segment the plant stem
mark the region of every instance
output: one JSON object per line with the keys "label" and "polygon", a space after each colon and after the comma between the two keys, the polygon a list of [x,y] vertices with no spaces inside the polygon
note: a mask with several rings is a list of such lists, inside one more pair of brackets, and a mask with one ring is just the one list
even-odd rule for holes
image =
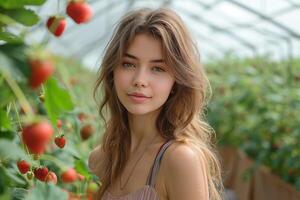
{"label": "plant stem", "polygon": [[34,115],[33,109],[31,107],[25,96],[22,91],[19,87],[17,83],[12,79],[10,75],[5,72],[3,72],[3,75],[6,81],[14,93],[17,98],[20,105],[24,111],[26,115]]}
{"label": "plant stem", "polygon": [[[16,107],[15,101],[13,101],[13,105],[17,116],[17,120],[19,125],[20,130],[22,130],[21,119],[20,121],[19,113]],[[21,143],[23,144],[23,148],[26,152],[29,156],[29,152],[27,146],[23,143],[21,138],[22,138],[20,134],[20,131],[17,131],[18,133],[19,138]]]}

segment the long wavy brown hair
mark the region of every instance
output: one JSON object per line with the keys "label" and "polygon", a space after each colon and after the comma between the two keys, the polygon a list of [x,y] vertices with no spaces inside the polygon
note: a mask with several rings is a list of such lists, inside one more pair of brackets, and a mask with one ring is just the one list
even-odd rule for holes
{"label": "long wavy brown hair", "polygon": [[164,58],[167,64],[171,69],[175,76],[175,83],[173,87],[173,92],[166,101],[156,121],[156,127],[163,138],[167,140],[173,139],[179,142],[188,144],[199,152],[199,156],[204,160],[207,177],[209,192],[209,199],[213,200],[217,200],[221,199],[221,191],[223,190],[220,166],[214,147],[215,135],[213,129],[205,122],[204,111],[211,93],[210,86],[203,67],[200,62],[200,57],[195,43],[180,17],[173,11],[167,8],[152,9],[146,8],[130,11],[123,17],[117,25],[113,35],[106,48],[94,90],[94,97],[97,103],[100,115],[104,121],[104,133],[101,142],[101,150],[104,154],[101,158],[101,168],[96,169],[101,175],[101,186],[97,195],[97,199],[101,199],[105,191],[121,174],[128,159],[131,142],[130,131],[128,123],[127,111],[118,99],[114,85],[113,71],[120,63],[124,53],[137,34],[146,33],[161,41]]}

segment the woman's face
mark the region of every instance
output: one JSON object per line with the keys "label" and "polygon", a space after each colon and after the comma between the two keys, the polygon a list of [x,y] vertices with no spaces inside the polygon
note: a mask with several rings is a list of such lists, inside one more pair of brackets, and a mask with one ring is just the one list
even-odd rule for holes
{"label": "woman's face", "polygon": [[[147,34],[138,34],[125,52],[121,61],[121,64],[114,69],[114,83],[117,95],[122,104],[131,114],[142,115],[156,111],[158,111],[167,100],[175,80],[171,71],[164,61],[162,50],[162,46],[160,41]],[[137,97],[143,95],[145,97]],[[140,94],[133,94],[138,93]]]}

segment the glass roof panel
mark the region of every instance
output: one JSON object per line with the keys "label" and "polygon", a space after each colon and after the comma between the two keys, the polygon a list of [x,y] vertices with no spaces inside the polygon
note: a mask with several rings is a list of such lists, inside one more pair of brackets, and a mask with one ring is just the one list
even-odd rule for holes
{"label": "glass roof panel", "polygon": [[[199,45],[202,55],[220,55],[230,49],[239,55],[245,55],[252,56],[256,54],[272,53],[276,58],[286,58],[290,55],[296,56],[300,56],[300,28],[299,24],[300,14],[300,4],[299,0],[253,0],[249,1],[239,0],[152,0],[113,0],[109,1],[99,0],[87,0],[94,12],[94,19],[87,24],[78,26],[71,19],[67,18],[67,28],[64,34],[59,38],[53,37],[45,28],[45,22],[49,16],[57,13],[57,1],[48,0],[38,11],[42,19],[41,23],[37,26],[33,27],[31,33],[27,39],[28,41],[37,42],[49,40],[49,47],[59,53],[72,55],[86,60],[90,63],[95,63],[95,59],[101,58],[101,53],[111,36],[112,32],[117,20],[128,11],[135,8],[144,7],[148,7],[157,8],[163,5],[175,10],[183,19]],[[65,15],[65,2],[61,6],[60,13]]]}

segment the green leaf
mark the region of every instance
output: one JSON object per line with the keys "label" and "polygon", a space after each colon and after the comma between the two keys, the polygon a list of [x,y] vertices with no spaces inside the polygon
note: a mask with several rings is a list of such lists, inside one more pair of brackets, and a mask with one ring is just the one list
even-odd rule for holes
{"label": "green leaf", "polygon": [[68,199],[68,195],[67,192],[64,191],[58,187],[50,183],[45,184],[38,181],[35,186],[29,193],[25,198],[25,200],[63,200],[67,200]]}
{"label": "green leaf", "polygon": [[12,199],[15,200],[21,200],[25,198],[25,197],[28,193],[28,191],[26,189],[22,188],[13,188],[12,191]]}
{"label": "green leaf", "polygon": [[23,39],[11,33],[7,32],[0,32],[0,41],[2,40],[9,43],[22,43],[23,41]]}
{"label": "green leaf", "polygon": [[0,159],[14,159],[25,158],[26,156],[26,155],[22,149],[16,144],[9,140],[5,139],[1,139],[0,142]]}
{"label": "green leaf", "polygon": [[16,21],[26,26],[31,26],[39,22],[39,16],[33,11],[29,9],[21,8],[20,8],[18,9],[5,10],[3,13],[7,15]]}
{"label": "green leaf", "polygon": [[28,62],[28,57],[26,54],[27,47],[25,44],[21,43],[15,44],[8,43],[6,44],[1,46],[0,53],[0,70],[5,69],[10,71],[10,75],[16,80],[20,81],[21,80],[25,78],[23,77],[29,77],[30,73],[30,68]]}
{"label": "green leaf", "polygon": [[10,180],[9,181],[9,177],[7,177],[7,175],[5,171],[5,168],[1,166],[0,167],[0,194],[3,194],[7,188],[9,184]]}
{"label": "green leaf", "polygon": [[1,131],[10,130],[12,129],[11,125],[11,121],[10,120],[6,113],[6,111],[2,110],[0,110],[0,129]]}
{"label": "green leaf", "polygon": [[12,168],[9,168],[5,169],[5,171],[10,180],[11,181],[16,184],[23,185],[25,185],[27,181],[24,177],[25,176],[21,176],[18,170]]}
{"label": "green leaf", "polygon": [[0,3],[0,7],[7,8],[5,9],[19,8],[24,6],[25,5],[41,5],[47,0],[1,0]]}
{"label": "green leaf", "polygon": [[4,80],[4,78],[0,76],[0,92],[1,90],[0,95],[0,108],[7,106],[11,101],[15,99],[15,97],[13,93],[7,84]]}
{"label": "green leaf", "polygon": [[89,173],[88,167],[84,162],[83,160],[76,160],[75,163],[75,170],[80,174],[86,177],[86,179],[90,179],[92,177]]}
{"label": "green leaf", "polygon": [[60,114],[63,114],[63,112],[70,111],[74,108],[73,103],[70,95],[67,90],[59,86],[57,81],[53,78],[50,78],[46,83],[44,89],[45,87],[45,105],[47,112],[47,113],[53,124],[56,124],[56,121]]}

